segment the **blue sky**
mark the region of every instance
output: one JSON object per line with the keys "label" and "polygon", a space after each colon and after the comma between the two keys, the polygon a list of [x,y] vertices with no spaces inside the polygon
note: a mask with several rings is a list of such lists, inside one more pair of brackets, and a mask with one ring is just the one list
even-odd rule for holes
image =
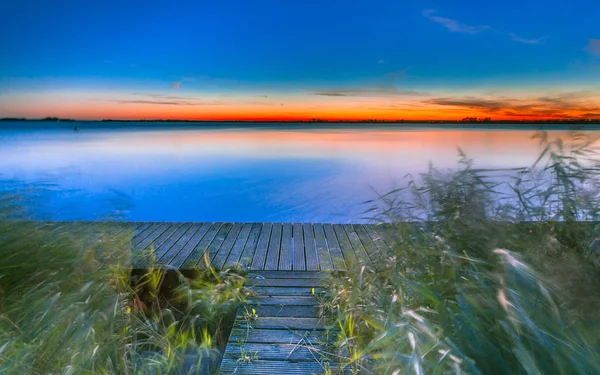
{"label": "blue sky", "polygon": [[[395,103],[407,110],[411,101],[425,105],[427,100],[442,98],[496,100],[535,100],[550,95],[573,98],[573,93],[580,93],[577,101],[584,112],[595,113],[600,90],[600,2],[582,1],[508,1],[498,2],[460,1],[247,1],[86,1],[2,0],[0,7],[3,21],[0,25],[0,42],[3,52],[0,62],[0,98],[10,99],[10,106],[0,104],[0,115],[27,115],[44,103],[54,102],[58,99],[76,101],[68,95],[85,92],[92,101],[106,101],[107,111],[115,99],[125,103],[131,95],[140,93],[212,101],[233,95],[244,103],[224,99],[225,105],[234,111],[252,97],[295,98],[293,115],[299,115],[303,102],[308,116],[312,100],[333,100],[342,96],[360,97],[370,103],[384,95],[386,103],[401,96]],[[557,108],[557,113],[570,113],[576,103],[570,98],[565,108]],[[162,100],[161,109],[170,115],[178,113]],[[342,114],[344,107],[339,100],[330,106]],[[148,108],[148,113],[161,113],[155,108]],[[82,106],[75,114],[86,113]],[[454,109],[441,106],[440,111]],[[345,104],[356,106],[356,100]]]}

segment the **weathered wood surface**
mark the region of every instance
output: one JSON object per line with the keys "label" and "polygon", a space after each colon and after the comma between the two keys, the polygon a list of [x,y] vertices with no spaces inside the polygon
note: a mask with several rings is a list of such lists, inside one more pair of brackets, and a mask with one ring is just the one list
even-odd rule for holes
{"label": "weathered wood surface", "polygon": [[336,357],[331,355],[331,346],[335,339],[335,331],[327,328],[330,322],[321,316],[317,293],[325,283],[326,272],[294,271],[268,271],[253,271],[249,273],[247,285],[255,295],[249,298],[248,304],[239,308],[220,367],[220,375],[237,374],[241,375],[262,374],[324,374],[328,368],[337,369]]}
{"label": "weathered wood surface", "polygon": [[132,264],[134,268],[146,268],[152,260],[160,267],[184,270],[203,268],[208,264],[217,269],[239,267],[251,270],[292,271],[343,271],[350,265],[358,262],[378,265],[396,243],[382,226],[355,224],[283,223],[155,223],[135,222],[133,223],[110,223],[110,227],[122,234],[128,232],[134,234],[131,243],[134,254]]}

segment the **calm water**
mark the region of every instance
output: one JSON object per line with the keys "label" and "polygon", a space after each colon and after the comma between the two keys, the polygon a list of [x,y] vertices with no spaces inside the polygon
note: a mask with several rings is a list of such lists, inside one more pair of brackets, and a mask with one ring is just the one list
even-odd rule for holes
{"label": "calm water", "polygon": [[[344,222],[357,221],[365,207],[362,202],[375,197],[375,191],[384,192],[405,183],[404,175],[426,171],[430,160],[439,168],[456,168],[458,145],[473,159],[478,167],[499,168],[528,166],[534,161],[539,151],[537,142],[530,139],[535,130],[492,130],[440,129],[412,127],[393,128],[389,127],[315,128],[291,125],[270,126],[228,125],[206,125],[186,128],[152,124],[152,128],[81,123],[78,132],[73,131],[74,122],[49,129],[47,124],[0,123],[0,179],[27,182],[43,181],[53,184],[53,193],[49,194],[47,208],[55,219],[96,219],[117,212],[125,219],[140,221],[299,221]],[[550,135],[565,135],[567,131],[552,131]]]}

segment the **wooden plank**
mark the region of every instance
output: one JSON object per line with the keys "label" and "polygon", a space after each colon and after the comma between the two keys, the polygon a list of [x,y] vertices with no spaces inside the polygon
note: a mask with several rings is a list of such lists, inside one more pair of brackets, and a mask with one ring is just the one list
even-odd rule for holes
{"label": "wooden plank", "polygon": [[[251,290],[259,295],[278,296],[311,296],[313,292],[313,288],[309,287],[253,287]],[[323,288],[315,287],[314,289],[314,293],[317,294],[324,290]]]}
{"label": "wooden plank", "polygon": [[249,343],[245,343],[240,345],[228,345],[224,353],[224,359],[238,360],[243,354],[256,357],[261,360],[284,360],[297,362],[302,361],[306,362],[320,360],[326,348],[320,345],[292,344],[271,344]]}
{"label": "wooden plank", "polygon": [[306,306],[310,306],[319,305],[319,302],[313,296],[307,297],[303,297],[295,296],[291,297],[287,296],[252,296],[247,298],[248,304],[253,305],[287,305]]}
{"label": "wooden plank", "polygon": [[292,278],[327,278],[330,274],[329,272],[313,271],[281,271],[255,270],[248,273],[248,278],[270,278],[268,279],[281,278],[285,279]]}
{"label": "wooden plank", "polygon": [[332,227],[337,238],[343,255],[344,257],[346,266],[349,267],[354,264],[355,264],[357,260],[357,256],[344,229],[342,225],[338,224],[334,224]]}
{"label": "wooden plank", "polygon": [[220,374],[225,375],[229,374],[244,375],[263,375],[267,374],[272,375],[301,375],[324,374],[326,371],[323,365],[317,361],[311,362],[277,361],[262,360],[246,361],[239,361],[236,359],[222,359],[220,370]]}
{"label": "wooden plank", "polygon": [[302,278],[297,278],[299,279],[289,277],[291,278],[273,279],[251,279],[247,281],[245,285],[249,287],[260,287],[264,286],[283,287],[322,287],[326,286],[326,281],[322,279]]}
{"label": "wooden plank", "polygon": [[161,263],[165,264],[169,268],[174,268],[174,262],[181,257],[180,254],[183,250],[188,242],[194,237],[203,226],[205,224],[199,223],[192,223],[187,225],[187,230],[172,246],[168,253],[167,253],[160,259]]}
{"label": "wooden plank", "polygon": [[263,225],[259,223],[253,223],[250,233],[245,245],[241,256],[239,261],[242,268],[249,268],[253,261],[260,235],[262,231]]}
{"label": "wooden plank", "polygon": [[388,226],[387,227],[383,225],[373,225],[373,230],[375,230],[384,241],[390,249],[398,249],[399,245],[393,235],[395,231],[392,227]]}
{"label": "wooden plank", "polygon": [[306,342],[314,344],[320,344],[326,342],[328,336],[326,331],[318,330],[293,330],[283,329],[279,330],[269,329],[259,329],[255,328],[251,329],[247,329],[233,328],[230,335],[229,340],[230,343],[238,343],[242,342],[249,343],[269,343],[296,344]]}
{"label": "wooden plank", "polygon": [[248,311],[252,311],[253,308],[259,317],[287,317],[310,318],[319,318],[319,306],[313,305],[314,306],[298,305],[256,305],[250,304],[244,307],[248,310],[238,309],[238,317],[242,317]]}
{"label": "wooden plank", "polygon": [[252,319],[236,319],[233,327],[240,328],[273,329],[303,329],[325,330],[325,323],[319,318],[304,318],[282,317],[259,317]]}
{"label": "wooden plank", "polygon": [[323,227],[325,233],[325,237],[327,241],[329,249],[329,252],[331,256],[334,270],[345,270],[346,266],[341,249],[341,247],[334,232],[332,224],[324,224]]}
{"label": "wooden plank", "polygon": [[367,252],[358,235],[355,231],[352,225],[348,224],[344,224],[343,227],[349,239],[349,240],[352,245],[357,256],[358,261],[362,263],[362,262],[374,265],[373,261]]}
{"label": "wooden plank", "polygon": [[306,270],[306,264],[304,242],[304,237],[303,233],[302,224],[298,223],[294,223],[293,226],[293,267],[292,265],[293,270],[298,270],[302,271]]}
{"label": "wooden plank", "polygon": [[365,229],[362,225],[353,225],[353,227],[364,247],[370,258],[376,266],[383,261],[382,255],[377,248],[375,244],[368,234]]}
{"label": "wooden plank", "polygon": [[139,224],[132,233],[134,238],[137,236],[141,235],[143,232],[151,226],[151,223],[149,222],[142,222],[144,223],[139,223]]}
{"label": "wooden plank", "polygon": [[150,243],[164,231],[168,227],[168,223],[152,223],[149,227],[133,239],[132,244],[132,248],[139,248],[143,249],[150,245]]}
{"label": "wooden plank", "polygon": [[204,259],[204,254],[208,247],[215,237],[221,227],[222,223],[211,223],[210,227],[203,237],[190,252],[189,255],[180,266],[180,269],[192,269],[197,268],[196,264]]}
{"label": "wooden plank", "polygon": [[283,226],[282,235],[281,246],[278,270],[292,270],[292,223],[284,223]]}
{"label": "wooden plank", "polygon": [[275,223],[272,225],[271,236],[269,242],[268,250],[265,265],[265,270],[277,270],[278,268],[280,252],[281,248],[282,232],[283,227],[281,223]]}
{"label": "wooden plank", "polygon": [[233,247],[242,228],[242,223],[235,223],[228,234],[224,241],[220,247],[217,253],[212,261],[213,267],[219,270],[223,269],[225,262],[229,255]]}
{"label": "wooden plank", "polygon": [[180,250],[169,262],[170,266],[176,269],[180,269],[183,265],[187,258],[189,258],[198,244],[199,244],[202,239],[213,225],[212,223],[202,223],[197,230],[187,242],[181,244],[178,242],[177,246],[181,246]]}
{"label": "wooden plank", "polygon": [[363,226],[368,234],[375,244],[378,250],[382,257],[382,259],[389,256],[391,254],[391,250],[388,246],[383,239],[380,234],[375,231],[372,225],[363,225]]}
{"label": "wooden plank", "polygon": [[308,223],[304,223],[303,226],[304,241],[306,260],[306,270],[311,271],[315,271],[320,270],[317,249],[315,244],[313,228],[312,224]]}
{"label": "wooden plank", "polygon": [[[215,256],[231,230],[234,224],[228,222],[222,224],[221,227],[214,238],[208,246],[206,253],[211,266]],[[201,268],[206,268],[206,261],[203,256],[196,262],[196,267]]]}
{"label": "wooden plank", "polygon": [[319,261],[320,269],[328,271],[333,270],[333,266],[331,256],[329,252],[328,245],[326,241],[324,232],[322,224],[317,223],[313,224]]}
{"label": "wooden plank", "polygon": [[238,265],[244,249],[246,243],[250,234],[252,227],[252,223],[244,223],[240,232],[229,254],[225,263],[224,268],[227,269],[232,268]]}
{"label": "wooden plank", "polygon": [[189,227],[185,227],[181,230],[183,224],[179,223],[174,223],[167,228],[154,242],[155,249],[154,250],[154,254],[149,255],[145,258],[141,258],[137,264],[137,266],[148,267],[152,261],[151,257],[153,256],[156,264],[159,264],[159,259],[167,253],[170,249],[172,245]]}
{"label": "wooden plank", "polygon": [[264,269],[267,252],[269,241],[271,234],[272,223],[263,223],[263,225],[258,242],[256,246],[256,250],[252,262],[251,269],[256,270],[262,270]]}
{"label": "wooden plank", "polygon": [[133,255],[131,263],[134,267],[142,265],[144,259],[151,257],[151,249],[155,240],[159,237],[170,227],[170,223],[162,223],[158,225],[156,223],[148,229],[152,229],[152,232],[148,235],[140,242],[137,245],[133,243],[132,247]]}
{"label": "wooden plank", "polygon": [[156,252],[157,263],[164,264],[168,264],[168,262],[164,262],[165,258],[167,260],[173,257],[172,256],[171,251],[178,251],[178,249],[174,249],[174,245],[189,231],[192,229],[191,223],[181,223],[177,229],[160,247],[160,252],[158,248]]}

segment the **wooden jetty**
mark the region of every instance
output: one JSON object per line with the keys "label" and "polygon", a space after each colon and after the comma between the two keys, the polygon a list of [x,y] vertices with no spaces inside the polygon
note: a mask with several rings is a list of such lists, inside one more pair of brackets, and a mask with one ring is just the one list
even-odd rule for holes
{"label": "wooden jetty", "polygon": [[[207,261],[216,269],[224,269],[236,266],[249,270],[310,271],[343,271],[350,262],[359,261],[377,266],[386,255],[394,241],[381,226],[364,224],[277,223],[184,223],[162,222],[117,223],[123,232],[129,231],[133,234],[132,244],[134,253],[133,268],[142,268],[149,264],[152,257],[157,266],[185,271],[205,267]],[[153,249],[152,256],[147,249]]]}
{"label": "wooden jetty", "polygon": [[209,264],[217,269],[224,269],[236,266],[249,270],[247,286],[256,294],[249,299],[249,304],[239,308],[220,367],[220,374],[258,375],[263,374],[323,374],[328,370],[339,371],[339,365],[328,349],[336,338],[333,330],[327,329],[328,323],[321,318],[317,297],[331,271],[344,271],[349,264],[360,262],[371,264],[376,268],[394,245],[394,239],[382,226],[359,224],[285,223],[195,223],[140,222],[116,224],[120,231],[132,233],[133,268],[145,268],[153,258],[156,266],[183,271],[204,268]]}

